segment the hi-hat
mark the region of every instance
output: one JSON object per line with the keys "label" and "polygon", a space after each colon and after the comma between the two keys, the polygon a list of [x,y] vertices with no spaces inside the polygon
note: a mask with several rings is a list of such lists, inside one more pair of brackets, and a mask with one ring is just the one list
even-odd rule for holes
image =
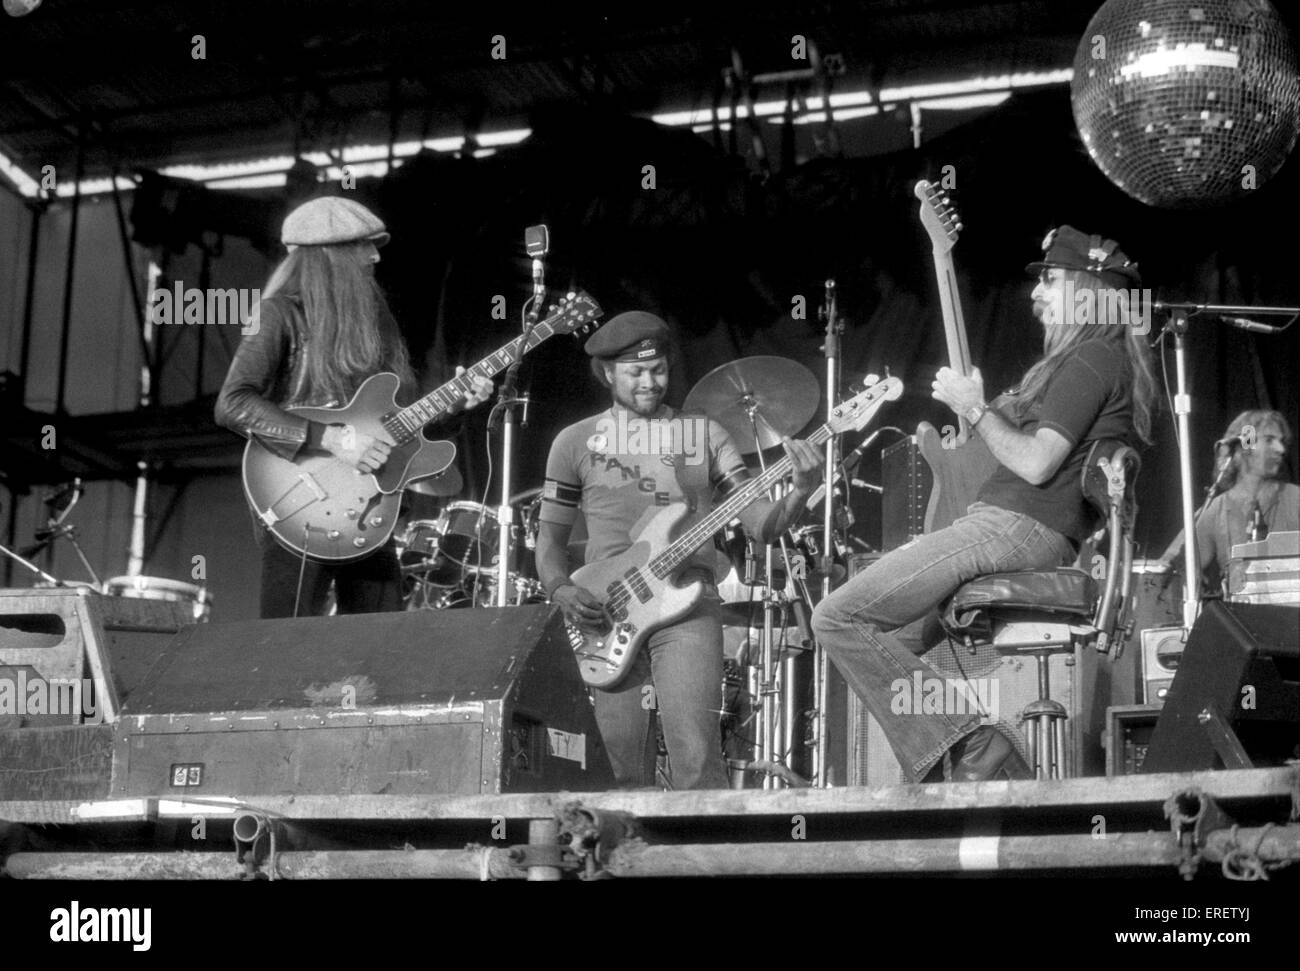
{"label": "hi-hat", "polygon": [[810,370],[793,360],[776,356],[755,356],[737,360],[717,367],[702,378],[685,398],[684,410],[704,413],[720,422],[728,430],[741,454],[750,454],[779,445],[782,437],[794,435],[808,423],[818,409],[820,394],[817,378]]}

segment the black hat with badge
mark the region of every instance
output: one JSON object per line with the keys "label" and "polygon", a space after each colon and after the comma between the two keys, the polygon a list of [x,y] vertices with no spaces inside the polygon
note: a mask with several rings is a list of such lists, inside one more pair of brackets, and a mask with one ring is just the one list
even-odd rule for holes
{"label": "black hat with badge", "polygon": [[608,362],[637,362],[667,356],[670,347],[671,329],[662,319],[650,313],[639,311],[630,311],[616,315],[585,342],[584,349],[589,356]]}
{"label": "black hat with badge", "polygon": [[1049,232],[1042,245],[1045,255],[1044,259],[1027,265],[1025,270],[1031,274],[1037,274],[1047,267],[1088,272],[1097,276],[1110,286],[1121,287],[1141,284],[1141,278],[1137,263],[1129,259],[1114,240],[1084,233],[1068,225],[1064,225]]}

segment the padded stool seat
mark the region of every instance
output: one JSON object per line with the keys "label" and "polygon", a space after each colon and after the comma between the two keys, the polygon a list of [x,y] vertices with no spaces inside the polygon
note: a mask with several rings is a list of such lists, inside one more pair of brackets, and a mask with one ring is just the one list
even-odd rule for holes
{"label": "padded stool seat", "polygon": [[952,595],[943,611],[942,624],[949,632],[958,637],[988,640],[992,635],[992,615],[1006,611],[1032,610],[1036,612],[1069,616],[1090,620],[1095,610],[1098,593],[1096,581],[1085,571],[1071,567],[1044,571],[1018,571],[986,575],[967,582]]}

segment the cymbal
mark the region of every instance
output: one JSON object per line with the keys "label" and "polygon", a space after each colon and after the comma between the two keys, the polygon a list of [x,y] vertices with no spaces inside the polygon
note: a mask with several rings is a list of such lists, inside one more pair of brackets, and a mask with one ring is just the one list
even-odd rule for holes
{"label": "cymbal", "polygon": [[406,486],[406,490],[422,495],[426,495],[441,498],[445,498],[457,495],[462,491],[463,481],[460,471],[455,465],[451,465],[440,474],[412,482]]}
{"label": "cymbal", "polygon": [[805,426],[817,411],[820,395],[817,378],[809,369],[793,360],[776,356],[754,356],[740,359],[717,367],[703,377],[687,395],[684,404],[685,410],[701,412],[715,418],[728,430],[741,454],[754,453],[779,445],[782,437],[793,435]]}

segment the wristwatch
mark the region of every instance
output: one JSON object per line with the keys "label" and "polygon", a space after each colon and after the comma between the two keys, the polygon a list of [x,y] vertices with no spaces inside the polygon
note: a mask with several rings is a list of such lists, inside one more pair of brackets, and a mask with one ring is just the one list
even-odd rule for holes
{"label": "wristwatch", "polygon": [[989,410],[989,405],[986,403],[982,403],[977,406],[973,406],[969,408],[964,412],[963,416],[969,425],[974,428]]}

